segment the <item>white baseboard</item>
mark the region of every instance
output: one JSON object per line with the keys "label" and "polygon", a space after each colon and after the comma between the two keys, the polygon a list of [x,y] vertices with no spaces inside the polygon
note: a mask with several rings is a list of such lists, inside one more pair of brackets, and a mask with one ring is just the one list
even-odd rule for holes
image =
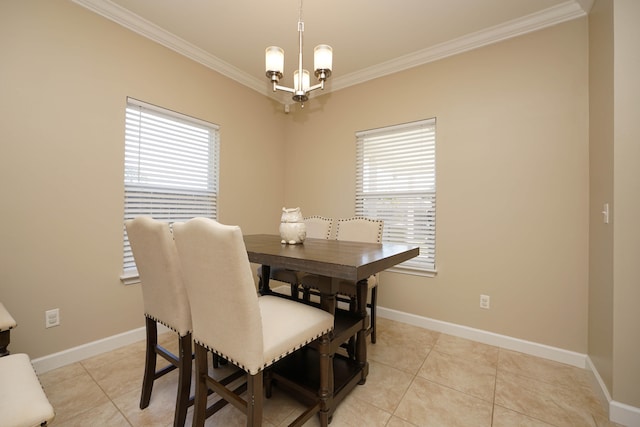
{"label": "white baseboard", "polygon": [[602,393],[602,397],[609,403],[609,420],[628,427],[640,427],[640,408],[635,407],[625,404],[613,400],[597,369],[589,357],[587,358],[588,366],[594,375]]}
{"label": "white baseboard", "polygon": [[607,387],[604,382],[598,371],[592,361],[590,357],[587,357],[587,365],[589,370],[593,373],[597,383],[599,387],[599,391],[601,392],[601,398],[605,401],[611,403],[612,399]]}
{"label": "white baseboard", "polygon": [[586,368],[587,355],[583,354],[507,336],[455,324],[406,313],[378,306],[377,311],[379,317],[385,318],[413,325],[459,337],[539,357],[582,368]]}
{"label": "white baseboard", "polygon": [[625,404],[612,400],[609,405],[609,416],[610,420],[619,424],[623,425],[627,427],[640,427],[640,408]]}
{"label": "white baseboard", "polygon": [[[39,374],[80,361],[84,359],[98,355],[145,339],[146,334],[144,327],[129,331],[82,345],[56,353],[32,360],[32,363],[37,373]],[[157,332],[161,333],[169,329],[159,324]]]}

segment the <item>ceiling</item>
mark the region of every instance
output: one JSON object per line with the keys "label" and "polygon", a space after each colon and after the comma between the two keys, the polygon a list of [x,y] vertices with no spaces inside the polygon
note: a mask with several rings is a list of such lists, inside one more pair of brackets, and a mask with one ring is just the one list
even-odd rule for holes
{"label": "ceiling", "polygon": [[[313,48],[318,44],[330,44],[334,50],[333,72],[324,92],[340,89],[372,79],[586,15],[594,0],[305,0],[302,4],[302,18],[305,24],[303,57],[305,69],[313,69]],[[291,103],[290,94],[279,92],[274,94],[265,75],[264,51],[267,46],[276,45],[285,49],[285,75],[280,84],[292,87],[292,73],[297,67],[298,39],[297,24],[300,13],[300,0],[72,0],[86,8],[207,66],[253,89],[286,103]]]}

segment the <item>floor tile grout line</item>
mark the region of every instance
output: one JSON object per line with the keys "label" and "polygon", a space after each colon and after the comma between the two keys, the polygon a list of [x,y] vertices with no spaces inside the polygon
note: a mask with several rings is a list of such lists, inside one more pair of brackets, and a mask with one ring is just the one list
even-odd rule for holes
{"label": "floor tile grout line", "polygon": [[490,426],[493,427],[495,414],[496,402],[496,398],[498,378],[498,369],[500,362],[500,355],[502,350],[499,346],[498,349],[498,355],[495,366],[494,384],[493,391],[492,407],[491,416],[491,421]]}
{"label": "floor tile grout line", "polygon": [[80,362],[81,366],[83,367],[92,380],[110,402],[122,416],[129,425],[129,426],[133,427],[133,424],[119,406],[115,403],[113,399],[104,389],[98,382],[88,369],[84,365],[81,360]]}

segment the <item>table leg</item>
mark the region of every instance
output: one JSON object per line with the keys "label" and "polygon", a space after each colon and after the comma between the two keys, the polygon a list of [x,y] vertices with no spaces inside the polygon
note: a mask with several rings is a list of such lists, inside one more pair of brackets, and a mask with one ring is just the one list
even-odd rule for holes
{"label": "table leg", "polygon": [[357,332],[356,349],[356,361],[361,368],[361,377],[359,384],[365,384],[368,373],[367,351],[366,340],[367,336],[366,332],[368,327],[368,319],[366,310],[368,293],[368,285],[367,280],[361,280],[356,285],[356,301],[357,305],[356,310],[365,320],[363,323],[363,328]]}
{"label": "table leg", "polygon": [[[326,334],[321,337],[319,342],[320,362],[321,365],[320,370],[321,376],[320,381],[320,387],[318,393],[321,403],[320,413],[319,414],[321,426],[327,426],[334,409],[333,406],[334,381],[333,362],[333,354],[330,350],[331,345],[329,335]],[[323,371],[326,375],[322,375]]]}
{"label": "table leg", "polygon": [[320,282],[318,288],[320,292],[320,300],[321,308],[335,316],[336,304],[336,296],[339,285],[339,279],[326,277],[321,277],[321,281],[325,283],[328,282],[328,286],[321,284]]}
{"label": "table leg", "polygon": [[262,276],[259,285],[259,291],[261,295],[267,295],[271,293],[270,284],[269,286],[270,276],[270,266],[268,265],[262,265],[262,270],[261,268]]}

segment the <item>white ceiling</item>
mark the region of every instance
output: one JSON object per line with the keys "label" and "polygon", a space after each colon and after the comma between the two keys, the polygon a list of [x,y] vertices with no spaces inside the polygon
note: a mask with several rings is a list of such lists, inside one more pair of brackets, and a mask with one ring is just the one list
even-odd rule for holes
{"label": "white ceiling", "polygon": [[[305,24],[303,57],[305,69],[313,69],[313,48],[318,44],[330,44],[334,50],[333,73],[324,91],[336,90],[375,78],[582,16],[588,13],[594,0],[303,0],[302,17]],[[297,67],[298,38],[297,25],[301,0],[72,0],[83,6],[209,67],[255,90],[287,103],[291,103],[289,94],[273,94],[264,69],[264,48],[276,44],[285,50],[285,75],[280,84],[292,86],[292,73]]]}

